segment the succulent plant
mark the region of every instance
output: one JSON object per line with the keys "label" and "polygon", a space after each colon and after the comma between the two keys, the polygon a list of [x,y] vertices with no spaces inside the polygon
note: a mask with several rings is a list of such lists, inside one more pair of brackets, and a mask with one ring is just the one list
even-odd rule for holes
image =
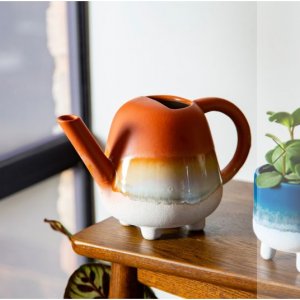
{"label": "succulent plant", "polygon": [[274,149],[268,151],[265,157],[268,165],[262,168],[262,172],[256,177],[256,183],[259,188],[271,188],[276,186],[283,182],[294,184],[300,184],[300,139],[294,139],[294,133],[295,127],[300,125],[300,107],[291,114],[286,112],[267,112],[269,116],[269,121],[278,123],[288,128],[290,140],[283,142],[277,137],[271,134],[266,134],[266,136],[273,139],[277,144]]}

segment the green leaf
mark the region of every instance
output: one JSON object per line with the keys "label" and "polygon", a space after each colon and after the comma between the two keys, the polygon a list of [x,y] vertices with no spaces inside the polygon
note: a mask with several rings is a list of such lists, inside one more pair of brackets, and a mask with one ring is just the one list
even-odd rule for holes
{"label": "green leaf", "polygon": [[300,157],[294,157],[296,156],[292,157],[289,159],[289,163],[292,171],[294,173],[296,173],[296,167],[299,163],[300,165]]}
{"label": "green leaf", "polygon": [[289,160],[290,156],[279,146],[277,146],[274,151],[272,157],[273,165],[276,169],[278,171],[281,173],[283,173],[283,161],[284,157],[286,159],[285,172],[286,173],[287,173],[292,170],[291,169],[290,167]]}
{"label": "green leaf", "polygon": [[[97,263],[92,263],[83,265],[74,272],[71,276],[68,282],[67,286],[65,290],[64,299],[108,299],[109,294],[109,290],[111,271],[109,266],[103,264]],[[143,295],[144,299],[157,299],[154,293],[149,287],[144,285],[143,290]]]}
{"label": "green leaf", "polygon": [[300,184],[300,180],[298,181],[288,181],[288,183],[293,184]]}
{"label": "green leaf", "polygon": [[292,114],[294,121],[294,122],[293,126],[295,127],[299,125],[300,125],[300,108],[299,108],[295,110]]}
{"label": "green leaf", "polygon": [[263,173],[257,176],[256,181],[256,183],[259,188],[271,188],[277,186],[282,180],[282,175],[276,172],[269,172],[267,173]]}
{"label": "green leaf", "polygon": [[294,120],[292,115],[286,112],[277,112],[279,113],[275,113],[269,117],[269,119],[271,122],[275,121],[276,123],[281,124],[285,126],[290,129],[293,126]]}
{"label": "green leaf", "polygon": [[296,180],[300,180],[300,176],[299,176],[295,173],[291,173],[287,175],[285,175],[285,178],[289,180],[294,180],[292,181]]}
{"label": "green leaf", "polygon": [[[291,147],[297,147],[299,146],[300,148],[300,140],[298,139],[294,139],[296,140],[290,140],[285,143],[285,148],[286,150]],[[300,157],[300,152],[299,155]]]}
{"label": "green leaf", "polygon": [[44,219],[44,222],[49,223],[52,229],[56,231],[60,232],[65,235],[69,238],[70,241],[72,236],[72,235],[60,222],[53,220]]}
{"label": "green leaf", "polygon": [[267,115],[272,115],[276,112],[270,111],[269,111],[268,110]]}
{"label": "green leaf", "polygon": [[283,144],[280,139],[275,136],[271,134],[268,134],[267,132],[266,136],[271,138],[276,141],[281,145],[283,145]]}
{"label": "green leaf", "polygon": [[110,267],[102,264],[96,263],[92,263],[83,265],[72,274],[68,282],[67,286],[65,290],[64,298],[67,299],[108,299],[109,290],[110,274]]}
{"label": "green leaf", "polygon": [[286,151],[289,155],[291,157],[300,157],[300,145],[298,146],[298,145],[293,147],[289,147],[287,150],[286,148]]}
{"label": "green leaf", "polygon": [[266,155],[265,156],[266,161],[271,165],[273,165],[272,157],[274,150],[275,149],[268,151]]}
{"label": "green leaf", "polygon": [[295,171],[298,177],[300,178],[300,164],[297,164],[295,167]]}
{"label": "green leaf", "polygon": [[295,140],[295,143],[290,143],[286,149],[286,164],[289,168],[287,169],[290,170],[294,173],[295,173],[295,166],[298,164],[300,164],[300,145],[299,140]]}

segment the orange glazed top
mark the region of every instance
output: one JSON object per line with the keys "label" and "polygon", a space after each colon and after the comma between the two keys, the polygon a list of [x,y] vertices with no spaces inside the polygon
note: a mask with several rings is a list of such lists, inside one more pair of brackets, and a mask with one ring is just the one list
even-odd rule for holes
{"label": "orange glazed top", "polygon": [[175,158],[188,157],[206,153],[214,150],[213,142],[208,124],[205,115],[198,105],[192,101],[178,97],[170,96],[143,96],[134,99],[124,104],[117,112],[112,123],[106,147],[106,155],[112,160],[114,164],[119,162],[123,157],[160,158]]}

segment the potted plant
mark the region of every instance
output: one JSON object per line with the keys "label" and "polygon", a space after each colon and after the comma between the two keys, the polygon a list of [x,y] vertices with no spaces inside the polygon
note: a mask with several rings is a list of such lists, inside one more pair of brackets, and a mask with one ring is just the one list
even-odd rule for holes
{"label": "potted plant", "polygon": [[273,258],[277,250],[293,253],[296,253],[297,258],[296,267],[300,273],[300,140],[294,137],[295,131],[295,127],[300,125],[300,107],[291,114],[284,112],[268,112],[269,120],[287,127],[289,134],[289,141],[283,142],[273,134],[265,134],[275,141],[277,145],[265,155],[266,160],[268,164],[260,167],[256,170],[254,184],[254,210],[253,225],[254,231],[257,237],[261,242],[261,255],[264,259],[269,260]]}
{"label": "potted plant", "polygon": [[[109,296],[110,278],[111,273],[110,266],[101,262],[95,262],[82,265],[71,275],[65,289],[64,295],[64,299],[108,299]],[[67,236],[71,242],[72,234],[59,222],[54,220],[50,220],[44,219],[45,222],[49,223],[52,229],[61,233]],[[155,295],[151,289],[147,286],[143,284],[143,299],[157,299]]]}

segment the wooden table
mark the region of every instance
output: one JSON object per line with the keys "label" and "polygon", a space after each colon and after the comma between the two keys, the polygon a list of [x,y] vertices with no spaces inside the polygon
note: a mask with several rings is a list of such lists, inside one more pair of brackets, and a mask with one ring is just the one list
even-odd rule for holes
{"label": "wooden table", "polygon": [[182,228],[164,230],[163,235],[159,240],[149,241],[142,238],[139,227],[122,227],[117,220],[111,218],[87,228],[73,236],[73,247],[76,253],[88,257],[112,262],[112,274],[110,290],[110,298],[141,298],[141,290],[139,282],[185,298],[300,298],[300,275],[296,269],[295,254],[277,253],[273,261],[264,261],[259,254],[259,244],[252,230],[253,184],[233,181],[224,186],[224,193],[222,201],[218,208],[207,220],[205,230],[201,232],[189,232]]}

